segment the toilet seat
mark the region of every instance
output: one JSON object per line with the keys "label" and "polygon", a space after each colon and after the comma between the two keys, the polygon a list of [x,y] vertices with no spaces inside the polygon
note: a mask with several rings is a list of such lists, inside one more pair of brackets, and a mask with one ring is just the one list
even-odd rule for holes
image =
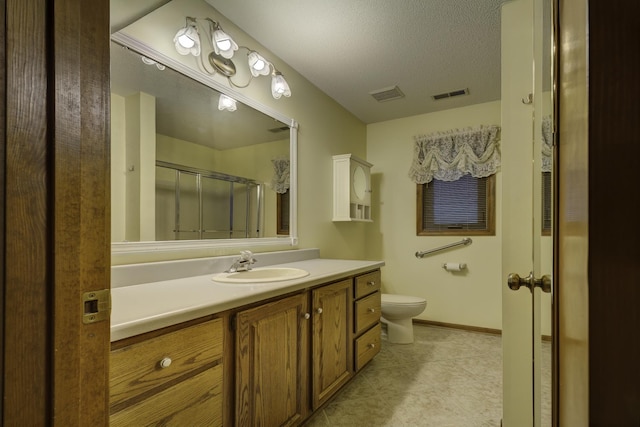
{"label": "toilet seat", "polygon": [[381,300],[383,304],[390,306],[397,306],[420,305],[426,303],[426,299],[418,297],[412,296],[393,294],[384,294],[384,292],[381,296]]}

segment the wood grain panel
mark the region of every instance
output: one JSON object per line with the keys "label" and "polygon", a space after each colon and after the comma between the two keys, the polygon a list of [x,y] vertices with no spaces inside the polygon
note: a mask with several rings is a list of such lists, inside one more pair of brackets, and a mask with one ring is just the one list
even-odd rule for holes
{"label": "wood grain panel", "polygon": [[355,333],[359,334],[380,320],[381,312],[381,294],[379,291],[364,298],[360,299],[355,302]]}
{"label": "wood grain panel", "polygon": [[49,248],[50,230],[49,226],[50,206],[53,198],[48,189],[50,177],[47,147],[49,141],[47,132],[48,108],[47,59],[46,32],[47,28],[46,1],[26,2],[18,0],[3,1],[6,23],[3,42],[7,60],[2,65],[6,70],[6,87],[11,89],[6,94],[6,131],[4,167],[5,215],[4,230],[5,235],[4,258],[4,340],[5,344],[4,367],[4,400],[2,419],[5,425],[19,425],[40,426],[48,425],[51,413],[49,388],[51,381],[48,320],[51,316],[49,290],[53,281],[49,267],[51,263]]}
{"label": "wood grain panel", "polygon": [[55,380],[54,385],[54,417],[57,424],[67,426],[106,423],[108,419],[108,357],[110,337],[109,320],[84,325],[79,314],[83,312],[82,293],[110,288],[110,161],[109,2],[105,0],[87,2],[82,0],[58,0],[46,3],[50,26],[47,35],[48,42],[54,45],[48,56],[52,69],[48,79],[51,96],[51,148],[50,159],[54,165],[52,187],[53,214],[50,220],[53,227],[52,254],[56,262],[51,271],[55,279],[53,340]]}
{"label": "wood grain panel", "polygon": [[[554,219],[558,232],[556,272],[557,282],[554,288],[554,295],[557,319],[553,335],[558,348],[555,420],[557,426],[589,425],[588,397],[589,393],[588,381],[589,375],[588,332],[588,249],[589,245],[588,232],[588,134],[587,29],[587,2],[583,0],[560,0],[559,53],[559,92],[558,179],[558,216]],[[565,384],[561,388],[557,384]]]}
{"label": "wood grain panel", "polygon": [[[5,225],[5,212],[6,208],[5,199],[5,191],[6,185],[4,173],[6,154],[6,66],[5,43],[0,43],[0,79],[0,172],[0,209],[0,215],[1,223]],[[5,307],[5,270],[4,266],[5,252],[5,237],[4,226],[0,230],[0,307]],[[4,400],[4,364],[5,344],[4,332],[5,316],[0,314],[0,399]],[[6,15],[5,17],[6,7],[5,0],[0,0],[0,34],[6,35]],[[2,421],[2,417],[0,417],[0,424]]]}
{"label": "wood grain panel", "polygon": [[55,326],[53,335],[55,380],[54,387],[54,416],[58,424],[66,426],[108,422],[109,320],[84,325],[78,315],[83,312],[82,293],[90,291],[108,289],[111,263],[110,207],[109,36],[109,2],[105,0],[88,2],[81,0],[57,0],[46,2],[50,28],[47,37],[55,47],[48,53],[53,75],[48,78],[55,112],[50,119],[52,144],[51,158],[54,164],[52,204],[53,214],[51,221],[55,237],[50,247],[56,264],[51,271],[55,278],[54,314]]}
{"label": "wood grain panel", "polygon": [[355,345],[355,370],[358,371],[372,359],[375,355],[379,353],[381,344],[381,325],[377,324],[357,339]]}
{"label": "wood grain panel", "polygon": [[303,293],[272,302],[237,314],[236,355],[236,426],[279,426],[299,424],[308,412],[308,320],[303,319],[308,307],[308,295]]}
{"label": "wood grain panel", "polygon": [[355,278],[355,298],[357,299],[379,290],[381,286],[381,274],[380,269],[372,272],[359,276]]}
{"label": "wood grain panel", "polygon": [[[112,406],[159,387],[190,372],[221,359],[223,348],[223,319],[216,319],[211,321],[193,326],[112,351],[111,355],[110,392],[110,402]],[[160,361],[167,357],[171,359],[170,366],[163,368],[159,365]]]}
{"label": "wood grain panel", "polygon": [[640,224],[637,211],[629,206],[630,201],[640,200],[637,160],[640,154],[640,2],[631,0],[609,2],[589,1],[588,12],[588,160],[588,194],[589,200],[588,223],[589,279],[588,283],[589,379],[589,424],[595,426],[640,425],[640,340],[637,335],[640,322],[640,282],[636,279],[638,272]]}
{"label": "wood grain panel", "polygon": [[110,427],[173,426],[177,427],[192,426],[200,426],[215,427],[222,426],[222,415],[223,399],[222,386],[223,370],[222,365],[218,365],[161,392],[139,403],[114,414],[110,417]]}
{"label": "wood grain panel", "polygon": [[313,367],[312,376],[313,380],[312,407],[316,409],[329,399],[332,395],[350,379],[353,373],[353,355],[351,330],[353,297],[352,296],[352,278],[336,283],[317,288],[312,291],[312,341]]}

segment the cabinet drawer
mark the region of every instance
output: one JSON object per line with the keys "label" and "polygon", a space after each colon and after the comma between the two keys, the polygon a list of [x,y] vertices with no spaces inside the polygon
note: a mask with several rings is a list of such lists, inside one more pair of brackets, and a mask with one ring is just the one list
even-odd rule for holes
{"label": "cabinet drawer", "polygon": [[356,277],[355,282],[355,298],[357,299],[379,290],[381,285],[381,274],[379,270]]}
{"label": "cabinet drawer", "polygon": [[[222,358],[223,340],[223,324],[222,319],[215,319],[192,326],[111,351],[110,358],[110,404],[113,405],[153,389],[168,381],[176,379],[187,373]],[[170,364],[162,368],[161,361],[168,363],[170,358]]]}
{"label": "cabinet drawer", "polygon": [[355,333],[358,334],[368,328],[372,325],[379,321],[381,313],[381,292],[375,292],[375,293],[356,301],[355,304]]}
{"label": "cabinet drawer", "polygon": [[222,391],[223,365],[217,365],[160,392],[152,396],[111,415],[109,427],[158,425],[167,426],[222,426],[223,395]]}
{"label": "cabinet drawer", "polygon": [[365,333],[355,341],[355,370],[358,371],[380,351],[381,339],[381,327],[379,323]]}

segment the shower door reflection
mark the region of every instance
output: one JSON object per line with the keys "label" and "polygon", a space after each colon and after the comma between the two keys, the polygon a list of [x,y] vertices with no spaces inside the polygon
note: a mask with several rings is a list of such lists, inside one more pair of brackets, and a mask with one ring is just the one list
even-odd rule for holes
{"label": "shower door reflection", "polygon": [[213,239],[252,238],[262,237],[263,205],[263,185],[253,180],[209,171],[202,171],[162,162],[158,162],[156,169],[156,240],[190,240]]}

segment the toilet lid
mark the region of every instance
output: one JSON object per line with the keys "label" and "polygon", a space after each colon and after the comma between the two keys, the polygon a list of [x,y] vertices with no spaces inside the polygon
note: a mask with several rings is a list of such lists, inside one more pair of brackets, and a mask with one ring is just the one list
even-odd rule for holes
{"label": "toilet lid", "polygon": [[382,293],[381,298],[382,302],[392,304],[418,304],[425,303],[426,299],[418,297],[412,296],[393,294],[386,294]]}

